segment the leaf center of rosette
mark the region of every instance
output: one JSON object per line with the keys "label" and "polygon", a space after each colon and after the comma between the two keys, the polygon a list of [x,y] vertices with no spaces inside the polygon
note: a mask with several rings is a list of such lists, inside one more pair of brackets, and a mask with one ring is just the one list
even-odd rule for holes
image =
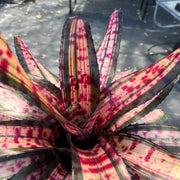
{"label": "leaf center of rosette", "polygon": [[87,136],[87,138],[83,139],[83,140],[78,137],[72,136],[71,138],[72,142],[77,148],[85,150],[90,149],[95,146],[96,143],[97,145],[97,139],[98,139],[97,135],[90,134],[92,135]]}
{"label": "leaf center of rosette", "polygon": [[66,109],[65,113],[65,117],[72,123],[78,126],[81,122],[83,122],[88,118],[87,115],[86,110],[82,108],[80,104],[76,103],[75,103],[71,105]]}

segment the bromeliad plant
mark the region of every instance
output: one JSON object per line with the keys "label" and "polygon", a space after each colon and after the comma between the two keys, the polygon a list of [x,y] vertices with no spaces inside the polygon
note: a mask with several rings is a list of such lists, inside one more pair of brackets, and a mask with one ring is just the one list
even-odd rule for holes
{"label": "bromeliad plant", "polygon": [[52,180],[71,179],[121,179],[126,180],[131,179],[180,179],[180,161],[179,157],[180,137],[180,129],[158,123],[165,116],[161,110],[153,110],[165,97],[170,91],[177,80],[180,72],[180,48],[165,58],[133,73],[128,71],[115,75],[116,64],[119,51],[122,21],[122,10],[115,10],[109,19],[107,31],[99,49],[95,52],[89,24],[78,17],[68,18],[63,28],[60,55],[60,79],[44,68],[32,54],[25,43],[19,37],[15,37],[15,47],[20,63],[11,52],[4,38],[0,34],[0,141],[0,179],[48,179]]}

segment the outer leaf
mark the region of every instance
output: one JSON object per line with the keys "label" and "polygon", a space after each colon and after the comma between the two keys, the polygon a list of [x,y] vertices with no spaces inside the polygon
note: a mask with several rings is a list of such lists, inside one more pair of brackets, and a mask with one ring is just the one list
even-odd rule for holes
{"label": "outer leaf", "polygon": [[[10,50],[5,40],[0,33],[0,81],[5,84],[12,87],[17,90],[19,90],[27,94],[37,103],[39,107],[49,115],[53,116],[57,121],[58,121],[63,124],[62,125],[68,132],[78,136],[84,137],[84,134],[88,134],[85,132],[81,129],[75,126],[67,120],[64,116],[60,114],[56,108],[50,104],[44,95],[40,92],[37,89],[29,78],[25,71],[24,70]],[[71,128],[72,129],[74,130],[72,132]]]}
{"label": "outer leaf", "polygon": [[55,75],[51,73],[43,66],[40,63],[33,55],[30,51],[26,44],[22,41],[22,40],[19,36],[14,38],[15,47],[18,58],[22,66],[27,73],[30,73],[34,75],[38,76],[47,80],[58,87],[60,87],[60,84],[58,79]]}
{"label": "outer leaf", "polygon": [[[164,89],[161,91],[155,96],[150,100],[146,102],[145,103],[138,106],[126,113],[124,115],[117,119],[117,120],[109,129],[109,130],[114,131],[118,131],[122,129],[130,124],[136,123],[143,121],[145,121],[147,122],[149,117],[153,118],[153,121],[158,120],[162,122],[165,120],[166,120],[166,116],[162,116],[160,117],[156,115],[157,116],[152,116],[151,114],[153,113],[152,110],[153,109],[164,100],[164,99],[169,93],[173,87],[175,82],[174,80],[173,82]],[[158,119],[156,118],[160,118],[162,119]],[[143,119],[144,117],[144,120]]]}
{"label": "outer leaf", "polygon": [[[109,128],[113,127],[113,130],[116,130],[118,128],[122,128],[130,124],[134,120],[123,122],[122,120],[119,126],[114,127],[121,116],[128,112],[132,110],[134,114],[131,114],[131,117],[136,115],[136,107],[141,106],[140,110],[137,112],[143,111],[143,107],[145,103],[145,108],[151,104],[155,100],[156,105],[162,101],[167,95],[173,86],[174,82],[179,74],[180,64],[180,48],[167,57],[147,67],[125,77],[109,86],[102,94],[103,99],[99,106],[89,121],[84,127],[90,131],[93,131],[92,127],[94,128],[94,132],[98,132],[101,128]],[[93,127],[92,122],[97,124]],[[160,97],[160,101],[155,99]]]}
{"label": "outer leaf", "polygon": [[121,10],[117,10],[113,12],[109,19],[109,21],[107,29],[106,34],[96,54],[100,72],[100,88],[101,92],[108,84],[110,84],[114,76],[116,68],[117,60],[119,54],[120,42],[121,38],[122,22],[122,12]]}
{"label": "outer leaf", "polygon": [[65,115],[69,121],[70,121],[74,124],[78,124],[76,125],[80,124],[80,123],[85,121],[87,117],[86,118],[86,114],[82,108],[79,104],[73,104],[67,108],[66,111]]}
{"label": "outer leaf", "polygon": [[167,118],[164,113],[161,109],[156,109],[152,111],[142,118],[137,121],[131,124],[142,124],[147,123],[145,124],[154,123],[156,122],[159,123],[162,121],[166,120]]}
{"label": "outer leaf", "polygon": [[59,163],[48,178],[48,180],[62,180],[63,179],[68,180],[72,180],[72,176],[71,172],[67,171],[63,166],[62,163]]}
{"label": "outer leaf", "polygon": [[23,169],[17,173],[15,174],[10,178],[8,179],[13,180],[25,179],[29,180],[33,179],[37,180],[42,179],[47,179],[56,166],[57,166],[58,162],[54,154],[53,155],[51,151],[51,153],[47,153],[43,158],[39,159]]}
{"label": "outer leaf", "polygon": [[[63,151],[63,145],[59,141],[59,145],[58,152],[54,150],[55,144],[59,136],[60,129],[53,126],[53,128],[47,124],[39,123],[35,121],[29,121],[18,121],[0,122],[0,156],[0,172],[3,171],[3,173],[0,173],[0,177],[12,177],[13,180],[17,178],[22,179],[28,178],[26,179],[47,179],[47,177],[52,177],[56,175],[53,172],[61,169],[63,171],[59,173],[58,177],[71,177],[69,171],[67,171],[61,163],[66,164],[61,159],[61,161],[55,158],[57,155],[60,158],[65,156],[63,155],[60,156],[60,152]],[[44,151],[43,149],[53,150],[56,155],[52,157],[48,155],[48,151]],[[60,135],[63,139],[63,134],[62,136],[60,132]],[[65,158],[66,162],[69,159]],[[67,149],[65,152],[67,153]]]}
{"label": "outer leaf", "polygon": [[67,20],[64,26],[63,30],[61,47],[60,58],[60,81],[62,85],[62,91],[64,103],[66,104],[66,108],[72,104],[77,103],[81,105],[81,106],[87,113],[89,115],[94,111],[97,106],[98,101],[100,92],[99,87],[99,74],[97,62],[93,42],[91,35],[90,28],[89,24],[78,17],[74,17]]}
{"label": "outer leaf", "polygon": [[180,179],[180,159],[179,159],[175,157],[170,153],[166,151],[158,146],[152,143],[151,142],[137,136],[130,135],[126,134],[115,134],[113,135],[107,135],[107,138],[110,144],[112,144],[120,156],[131,166],[137,169],[153,179],[171,179],[176,180]]}
{"label": "outer leaf", "polygon": [[78,148],[74,146],[72,146],[72,162],[74,177],[76,179],[83,179],[87,180],[92,179],[110,179],[108,180],[115,179],[126,179],[126,180],[130,179],[130,177],[122,160],[116,153],[114,150],[106,140],[102,138],[100,138],[98,143],[92,148],[88,150],[83,150]]}
{"label": "outer leaf", "polygon": [[132,70],[128,70],[123,72],[121,72],[115,75],[112,81],[113,82],[114,82],[130,74],[134,72],[133,68]]}
{"label": "outer leaf", "polygon": [[5,150],[20,151],[24,149],[43,148],[51,148],[56,145],[55,144],[56,139],[59,137],[59,130],[57,129],[51,129],[51,126],[47,126],[46,124],[39,123],[35,121],[14,121],[16,120],[12,121],[0,122],[0,130],[1,128],[0,137],[0,151],[2,151],[0,157],[2,154],[3,150]]}
{"label": "outer leaf", "polygon": [[0,159],[0,179],[7,179],[11,177],[15,174],[17,173],[31,164],[35,161],[40,160],[38,159],[44,158],[45,155],[47,155],[48,151],[42,150],[38,150],[40,151],[35,151],[23,153],[16,155],[12,155],[8,154],[8,156],[1,156]]}
{"label": "outer leaf", "polygon": [[51,104],[52,105],[62,114],[66,113],[65,112],[65,108],[62,102],[58,96],[55,96],[53,92],[52,93],[50,89],[50,92],[45,86],[44,88],[41,84],[34,82],[33,81],[34,85],[39,92],[41,92],[41,95],[42,93]]}
{"label": "outer leaf", "polygon": [[48,122],[52,124],[58,123],[53,119],[31,102],[31,99],[23,94],[21,94],[17,91],[0,87],[0,121],[7,121],[15,119],[18,120],[26,119],[27,120],[32,120],[43,121],[41,120]]}
{"label": "outer leaf", "polygon": [[149,124],[143,125],[141,124],[137,125],[130,126],[124,129],[123,132],[125,132],[140,136],[153,142],[154,143],[159,145],[166,149],[172,151],[170,152],[180,153],[180,128],[165,125]]}

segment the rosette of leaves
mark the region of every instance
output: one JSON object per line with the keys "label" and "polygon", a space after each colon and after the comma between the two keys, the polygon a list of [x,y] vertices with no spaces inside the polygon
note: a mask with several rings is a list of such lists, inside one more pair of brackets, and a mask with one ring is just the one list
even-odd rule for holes
{"label": "rosette of leaves", "polygon": [[95,52],[89,24],[78,17],[68,18],[64,25],[61,40],[60,55],[59,78],[54,75],[42,66],[32,54],[20,37],[15,37],[15,47],[19,61],[14,56],[2,35],[0,35],[0,179],[48,179],[52,180],[71,179],[121,179],[126,180],[131,179],[180,179],[180,161],[179,157],[180,137],[180,129],[158,123],[165,117],[162,111],[154,108],[168,95],[178,78],[180,71],[180,48],[163,59],[135,72],[128,71],[115,75],[116,65],[119,52],[122,24],[122,10],[115,10],[109,18],[106,34],[99,48]]}

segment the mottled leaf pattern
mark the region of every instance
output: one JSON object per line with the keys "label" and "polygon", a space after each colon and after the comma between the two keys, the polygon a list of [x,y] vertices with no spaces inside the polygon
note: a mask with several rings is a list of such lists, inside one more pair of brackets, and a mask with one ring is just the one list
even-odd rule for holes
{"label": "mottled leaf pattern", "polygon": [[168,152],[147,140],[144,139],[137,136],[130,135],[126,134],[114,134],[110,135],[107,135],[107,138],[110,143],[115,149],[122,158],[130,165],[138,169],[142,172],[146,174],[150,177],[156,179],[176,179],[176,180],[180,179],[180,159],[175,158],[172,154]]}
{"label": "mottled leaf pattern", "polygon": [[3,121],[15,120],[33,120],[42,121],[42,120],[52,124],[56,124],[57,123],[52,117],[47,115],[45,112],[40,109],[34,104],[30,101],[32,101],[29,97],[19,93],[18,91],[12,90],[5,88],[0,87],[0,120]]}
{"label": "mottled leaf pattern", "polygon": [[12,176],[10,179],[11,180],[17,180],[21,179],[30,180],[34,179],[36,180],[43,179],[47,179],[55,167],[57,166],[58,162],[55,156],[52,152],[49,152],[45,155],[47,156],[42,157],[42,158],[35,161],[31,164]]}
{"label": "mottled leaf pattern", "polygon": [[72,180],[72,176],[71,172],[66,170],[62,165],[64,163],[59,163],[53,171],[48,178],[48,180],[62,180],[63,179],[68,180]]}
{"label": "mottled leaf pattern", "polygon": [[147,124],[152,123],[156,123],[156,122],[158,123],[163,121],[167,119],[167,118],[164,113],[161,109],[154,109],[154,110],[150,112],[145,116],[133,123],[131,124],[142,124],[146,123]]}
{"label": "mottled leaf pattern", "polygon": [[[115,124],[119,118],[132,109],[141,105],[148,102],[149,101],[160,93],[163,94],[164,99],[166,93],[163,92],[163,90],[169,92],[173,85],[173,81],[176,79],[179,74],[180,64],[180,48],[170,55],[163,59],[149,66],[119,80],[114,83],[107,88],[101,95],[103,99],[93,115],[89,120],[89,121],[84,127],[90,131],[94,130],[96,132],[103,128],[109,128]],[[128,125],[128,123],[122,126],[124,127]],[[96,124],[93,127],[93,121]],[[155,102],[158,103],[158,101]],[[117,127],[116,126],[115,131]]]}
{"label": "mottled leaf pattern", "polygon": [[[4,121],[0,122],[0,130],[1,128],[0,137],[0,152],[4,149],[9,149],[7,150],[13,149],[16,151],[20,151],[24,149],[28,149],[49,147],[52,148],[55,144],[56,139],[59,135],[59,133],[58,129],[56,129],[52,130],[50,125],[49,127],[44,124],[40,122],[34,121],[12,120],[14,121]],[[45,127],[40,127],[43,126]]]}
{"label": "mottled leaf pattern", "polygon": [[66,110],[65,115],[69,121],[70,121],[74,124],[78,124],[77,125],[80,123],[85,121],[87,117],[86,114],[82,108],[79,104],[73,104],[69,106]]}
{"label": "mottled leaf pattern", "polygon": [[[32,82],[18,61],[12,53],[7,44],[5,40],[2,36],[2,34],[0,34],[0,78],[1,82],[25,93],[29,95],[36,103],[39,107],[49,115],[53,116],[58,121],[61,123],[65,123],[67,124],[63,126],[69,132],[79,136],[84,136],[84,132],[80,129],[68,121],[63,115],[59,113],[57,109],[53,106],[51,104],[41,92],[37,90],[37,89]],[[74,131],[69,131],[72,127]]]}
{"label": "mottled leaf pattern", "polygon": [[93,42],[91,35],[90,28],[89,24],[85,21],[81,20],[78,16],[67,20],[64,26],[62,38],[62,43],[60,55],[60,80],[62,87],[62,92],[64,100],[67,108],[72,104],[76,103],[80,104],[82,108],[86,111],[87,115],[90,115],[94,111],[97,106],[100,92],[99,87],[99,77],[98,68]]}
{"label": "mottled leaf pattern", "polygon": [[22,40],[19,36],[14,38],[16,52],[19,60],[23,68],[26,72],[43,78],[46,79],[58,87],[60,87],[60,84],[58,79],[55,75],[51,73],[43,66],[39,63],[39,62],[33,55],[30,51],[26,44],[22,41]]}
{"label": "mottled leaf pattern", "polygon": [[112,80],[114,76],[116,68],[117,60],[119,54],[120,42],[121,38],[122,20],[122,14],[121,10],[117,10],[113,12],[109,19],[109,21],[107,29],[106,34],[96,54],[100,73],[100,90],[102,91]]}
{"label": "mottled leaf pattern", "polygon": [[19,154],[21,155],[14,155],[14,156],[9,153],[8,156],[8,158],[4,159],[1,156],[0,159],[0,179],[7,179],[11,177],[15,174],[17,173],[31,164],[35,161],[40,160],[38,159],[43,158],[45,151],[43,150],[39,150],[41,151],[34,151],[33,154],[31,150],[31,152],[23,153]]}
{"label": "mottled leaf pattern", "polygon": [[65,108],[61,100],[62,99],[57,97],[59,96],[56,96],[50,91],[46,88],[40,85],[39,83],[33,82],[34,85],[37,90],[43,94],[48,101],[48,102],[52,103],[50,104],[54,106],[52,107],[54,107],[62,114],[64,114],[65,110]]}
{"label": "mottled leaf pattern", "polygon": [[115,71],[119,50],[122,21],[122,10],[115,10],[109,18],[106,34],[96,54],[94,47],[89,24],[78,16],[70,18],[65,23],[62,34],[60,56],[60,81],[40,64],[32,54],[25,43],[19,37],[15,38],[16,51],[21,63],[15,58],[2,35],[0,33],[0,179],[19,180],[60,180],[64,179],[68,180],[75,179],[100,180],[105,179],[114,180],[118,179],[127,180],[163,179],[180,180],[180,128],[154,123],[162,123],[166,115],[160,110],[153,110],[169,93],[179,78],[180,68],[180,48],[165,58],[136,72],[129,70],[115,75]]}
{"label": "mottled leaf pattern", "polygon": [[169,93],[174,85],[174,83],[172,83],[162,91],[155,96],[150,100],[149,100],[143,104],[140,105],[134,108],[121,116],[122,117],[117,118],[116,122],[111,126],[107,128],[111,131],[115,131],[117,132],[130,124],[132,124],[137,123],[142,121],[146,121],[147,124],[148,119],[152,119],[148,121],[153,121],[160,120],[160,119],[157,118],[161,118],[161,122],[162,121],[163,121],[167,118],[164,116],[159,117],[157,114],[153,113],[153,118],[152,115],[149,113],[153,112],[151,110],[155,108],[158,104],[160,104]]}
{"label": "mottled leaf pattern", "polygon": [[140,136],[151,141],[160,146],[172,152],[179,153],[180,151],[180,128],[176,127],[169,126],[165,125],[155,124],[150,124],[142,125],[144,124],[140,124],[138,125],[133,125],[126,128],[122,131],[129,133]]}
{"label": "mottled leaf pattern", "polygon": [[111,180],[116,179],[126,179],[126,180],[130,179],[129,173],[128,172],[122,160],[117,154],[111,146],[104,138],[100,137],[98,143],[92,148],[88,150],[83,150],[78,148],[74,146],[72,146],[72,165],[75,178],[76,179],[92,180],[93,179],[107,179]]}
{"label": "mottled leaf pattern", "polygon": [[123,72],[121,72],[115,75],[112,81],[113,82],[118,80],[134,72],[133,69],[132,70],[128,70]]}

